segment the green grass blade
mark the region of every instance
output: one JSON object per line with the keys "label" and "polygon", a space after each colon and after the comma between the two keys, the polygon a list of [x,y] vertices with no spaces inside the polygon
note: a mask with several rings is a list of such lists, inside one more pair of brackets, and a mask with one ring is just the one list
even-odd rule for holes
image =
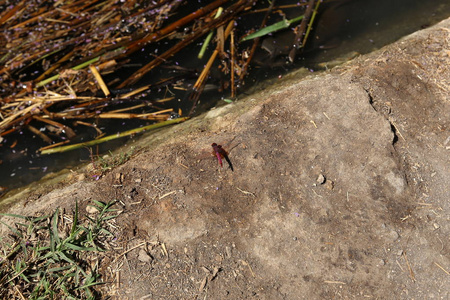
{"label": "green grass blade", "polygon": [[288,28],[290,25],[303,19],[305,17],[302,15],[300,16],[290,20],[283,19],[283,20],[273,24],[265,27],[243,38],[241,41],[242,42],[253,39],[273,33],[280,30]]}
{"label": "green grass blade", "polygon": [[75,207],[75,211],[73,221],[71,232],[71,236],[75,236],[77,226],[78,222],[78,202],[76,199],[75,204],[76,204]]}
{"label": "green grass blade", "polygon": [[[203,58],[204,54],[205,53],[210,42],[214,33],[211,31],[205,39],[205,40],[198,55],[198,58],[201,59]],[[219,17],[222,13],[223,12],[223,8],[221,7],[219,7],[214,18],[215,19]]]}
{"label": "green grass blade", "polygon": [[198,59],[202,59],[206,51],[214,33],[211,31],[205,39],[205,40],[200,50],[198,55]]}
{"label": "green grass blade", "polygon": [[98,249],[91,247],[83,247],[75,245],[70,243],[66,243],[65,246],[70,249],[78,251],[95,251]]}
{"label": "green grass blade", "polygon": [[58,207],[52,217],[51,223],[50,234],[50,244],[51,250],[52,252],[56,251],[57,245],[61,244],[60,243],[60,237],[59,239],[58,225],[59,209]]}
{"label": "green grass blade", "polygon": [[49,273],[53,273],[61,271],[64,271],[72,268],[74,266],[67,265],[66,266],[51,268],[47,270]]}
{"label": "green grass blade", "polygon": [[14,214],[10,214],[0,213],[0,215],[12,217],[19,218],[27,220],[29,220],[29,218],[25,216]]}
{"label": "green grass blade", "polygon": [[2,221],[0,221],[0,223],[1,223],[8,227],[12,232],[18,236],[18,237],[23,238],[23,235],[16,229]]}

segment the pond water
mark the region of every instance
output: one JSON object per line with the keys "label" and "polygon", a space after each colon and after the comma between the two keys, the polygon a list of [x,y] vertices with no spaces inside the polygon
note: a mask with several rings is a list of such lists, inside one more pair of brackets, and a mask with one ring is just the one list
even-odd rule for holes
{"label": "pond water", "polygon": [[[450,5],[448,0],[422,1],[417,0],[343,0],[325,4],[330,7],[320,14],[314,34],[314,40],[303,55],[298,56],[294,65],[286,65],[286,58],[280,49],[284,36],[291,37],[293,33],[289,30],[263,40],[264,47],[258,50],[260,62],[252,67],[252,72],[246,80],[246,85],[240,89],[241,96],[253,85],[266,79],[277,78],[286,74],[296,68],[307,67],[312,72],[320,70],[319,63],[333,60],[355,51],[362,54],[375,50],[413,32],[432,25],[450,16]],[[100,154],[133,141],[125,138],[101,145],[92,149],[83,149],[66,153],[49,155],[39,155],[35,151],[45,145],[39,138],[26,130],[16,134],[8,135],[2,140],[0,150],[0,186],[10,190],[33,182],[50,173],[66,168],[75,168],[82,163],[90,161],[92,153]],[[200,61],[185,58],[196,56],[203,39],[172,59],[185,68],[201,68],[207,59]],[[197,113],[221,103],[225,104],[223,99],[229,97],[228,93],[206,92],[201,97]],[[99,123],[98,127],[104,127],[106,132],[120,131],[148,124],[131,120],[112,123]],[[181,101],[187,96],[185,91],[172,90],[171,94],[175,100],[170,105],[177,110],[188,111],[191,104]],[[78,141],[87,141],[95,137],[95,130],[83,130],[79,129]],[[152,50],[147,49],[136,55],[136,62],[147,58]],[[285,10],[287,18],[298,16],[298,11]],[[208,84],[214,90],[220,84],[213,77]],[[167,91],[163,90],[156,97],[163,97],[167,95]],[[276,1],[280,5],[294,2],[292,1]],[[251,22],[252,18],[248,18],[248,27],[254,26]],[[140,84],[147,84],[149,79],[144,78]],[[204,5],[207,1],[199,1],[199,5]],[[241,17],[238,22],[245,21],[245,17]],[[155,76],[154,72],[149,77]],[[106,127],[116,128],[111,130]],[[192,82],[196,81],[194,76]]]}

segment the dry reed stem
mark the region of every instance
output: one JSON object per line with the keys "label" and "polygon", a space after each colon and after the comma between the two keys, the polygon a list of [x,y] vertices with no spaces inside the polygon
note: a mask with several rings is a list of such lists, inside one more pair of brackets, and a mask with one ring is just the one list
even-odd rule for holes
{"label": "dry reed stem", "polygon": [[89,68],[90,70],[94,76],[97,82],[97,83],[103,92],[106,98],[110,96],[110,92],[108,88],[103,80],[102,76],[100,74],[97,69],[94,65],[90,65]]}
{"label": "dry reed stem", "polygon": [[446,270],[440,265],[438,263],[434,262],[435,265],[448,275],[450,276],[450,272]]}
{"label": "dry reed stem", "polygon": [[411,267],[407,257],[406,255],[406,251],[403,251],[403,256],[407,265],[409,272],[410,277],[414,282],[415,280],[415,276],[413,271]]}
{"label": "dry reed stem", "polygon": [[53,140],[51,139],[46,135],[42,132],[36,128],[30,125],[27,125],[27,129],[38,136],[47,143],[50,144],[54,143],[53,142]]}
{"label": "dry reed stem", "polygon": [[65,132],[68,137],[68,138],[72,138],[76,136],[76,133],[69,127],[65,125],[52,120],[36,116],[33,116],[33,118],[40,121],[56,127]]}

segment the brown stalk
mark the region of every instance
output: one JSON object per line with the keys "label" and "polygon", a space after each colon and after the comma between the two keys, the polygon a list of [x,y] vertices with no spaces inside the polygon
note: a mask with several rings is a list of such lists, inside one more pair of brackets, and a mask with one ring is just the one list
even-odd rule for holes
{"label": "brown stalk", "polygon": [[147,43],[156,41],[184,26],[188,23],[205,15],[228,1],[229,0],[216,0],[216,1],[184,17],[162,29],[150,34],[143,38],[139,40],[132,43],[128,48],[127,55],[136,51],[144,47]]}
{"label": "brown stalk", "polygon": [[81,121],[75,121],[74,123],[77,125],[82,125],[94,128],[97,131],[98,135],[103,135],[103,133],[96,125],[89,123]]}
{"label": "brown stalk", "polygon": [[231,87],[231,98],[234,99],[236,95],[235,77],[235,54],[234,35],[234,30],[232,30],[231,33],[230,41],[231,61],[231,65],[230,69],[231,75],[230,81]]}
{"label": "brown stalk", "polygon": [[67,126],[52,120],[36,116],[33,116],[33,118],[37,120],[48,124],[58,128],[66,134],[69,139],[70,139],[76,136],[76,134],[71,128]]}
{"label": "brown stalk", "polygon": [[43,10],[39,11],[36,16],[29,19],[23,22],[11,27],[12,29],[23,28],[21,27],[25,28],[27,24],[28,24],[32,23],[36,21],[40,18],[44,18],[56,12],[54,10],[46,12],[43,12]]}
{"label": "brown stalk", "polygon": [[38,136],[47,143],[50,144],[54,143],[53,142],[53,140],[51,139],[46,135],[42,132],[36,128],[30,125],[27,125],[26,128],[30,131]]}
{"label": "brown stalk", "polygon": [[[242,82],[247,73],[248,67],[259,44],[260,38],[258,37],[259,38],[255,38],[251,49],[248,57],[243,66],[242,65],[242,70],[240,76],[239,81]],[[269,8],[267,10],[263,20],[260,26],[260,29],[264,28],[267,22],[268,18],[272,11],[275,4],[276,0],[273,0],[270,4]]]}
{"label": "brown stalk", "polygon": [[300,48],[304,47],[306,29],[314,9],[316,0],[310,0],[307,7],[305,12],[304,17],[301,22],[296,28],[297,32],[295,37],[294,40],[292,48],[289,54],[289,60],[292,64],[293,63],[295,59],[295,57]]}
{"label": "brown stalk", "polygon": [[14,6],[11,10],[7,11],[6,12],[0,19],[0,25],[2,25],[8,21],[11,17],[15,15],[17,11],[19,11],[25,7],[26,3],[26,1],[22,1],[22,2]]}
{"label": "brown stalk", "polygon": [[43,151],[44,150],[53,148],[61,146],[65,144],[70,143],[70,140],[65,140],[67,141],[64,141],[57,143],[52,144],[48,146],[42,147],[39,149],[39,151]]}
{"label": "brown stalk", "polygon": [[27,107],[22,110],[17,111],[13,113],[9,116],[3,119],[4,120],[0,122],[0,129],[3,128],[11,123],[11,122],[20,120],[20,121],[29,117],[30,117],[30,112],[31,112],[36,109],[39,109],[42,104],[43,103],[36,103]]}

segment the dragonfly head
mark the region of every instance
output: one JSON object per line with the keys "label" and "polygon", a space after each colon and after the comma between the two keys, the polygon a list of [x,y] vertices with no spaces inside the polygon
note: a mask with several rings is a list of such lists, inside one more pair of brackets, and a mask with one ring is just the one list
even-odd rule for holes
{"label": "dragonfly head", "polygon": [[216,147],[218,145],[216,143],[212,143],[211,145],[212,147]]}

